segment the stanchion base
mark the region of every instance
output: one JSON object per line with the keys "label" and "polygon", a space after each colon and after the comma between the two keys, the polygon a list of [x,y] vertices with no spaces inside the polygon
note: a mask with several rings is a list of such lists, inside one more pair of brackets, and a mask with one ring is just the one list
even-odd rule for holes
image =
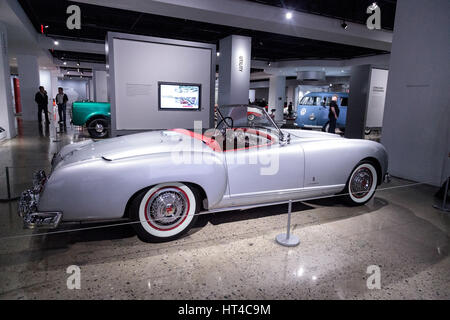
{"label": "stanchion base", "polygon": [[287,234],[280,234],[276,236],[276,242],[279,244],[283,246],[290,247],[294,247],[298,245],[299,245],[300,241],[299,237],[298,237],[294,235],[290,234],[289,239],[287,239]]}
{"label": "stanchion base", "polygon": [[446,212],[450,212],[450,208],[446,208],[439,205],[433,205],[433,209],[434,208],[441,211]]}

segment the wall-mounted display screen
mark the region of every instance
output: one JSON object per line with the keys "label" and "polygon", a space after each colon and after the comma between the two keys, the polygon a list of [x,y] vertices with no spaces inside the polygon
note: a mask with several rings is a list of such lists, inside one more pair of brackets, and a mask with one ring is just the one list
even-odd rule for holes
{"label": "wall-mounted display screen", "polygon": [[200,110],[201,85],[199,84],[171,83],[165,82],[159,82],[159,110]]}

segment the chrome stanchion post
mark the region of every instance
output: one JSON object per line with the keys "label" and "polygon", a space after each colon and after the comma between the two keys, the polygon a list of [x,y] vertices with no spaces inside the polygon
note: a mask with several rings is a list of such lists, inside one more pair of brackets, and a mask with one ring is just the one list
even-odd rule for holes
{"label": "chrome stanchion post", "polygon": [[[54,114],[52,124],[54,127],[54,133],[55,131],[54,139],[51,141],[55,142],[59,142],[62,140],[59,137],[60,132],[58,132],[58,130],[56,118],[56,114]],[[55,113],[55,110],[54,111]]]}
{"label": "chrome stanchion post", "polygon": [[285,234],[280,234],[276,236],[276,241],[281,245],[289,247],[293,247],[299,245],[300,241],[299,237],[290,234],[292,205],[292,200],[290,200],[288,204],[288,216],[287,229],[287,233]]}
{"label": "chrome stanchion post", "polygon": [[7,192],[7,200],[11,200],[11,195],[10,182],[9,171],[9,167],[5,167],[6,176]]}

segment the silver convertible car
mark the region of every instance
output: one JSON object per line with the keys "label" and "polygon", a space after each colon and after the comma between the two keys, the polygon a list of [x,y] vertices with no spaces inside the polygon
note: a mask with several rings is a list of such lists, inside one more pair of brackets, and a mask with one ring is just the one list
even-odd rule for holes
{"label": "silver convertible car", "polygon": [[48,176],[42,170],[34,175],[33,189],[23,192],[19,205],[19,214],[23,217],[25,228],[55,228],[63,222],[93,222],[126,219],[132,221],[139,238],[145,241],[168,241],[180,236],[193,226],[199,213],[243,209],[286,202],[339,195],[351,205],[362,205],[372,198],[377,188],[387,175],[388,161],[386,150],[381,144],[369,140],[346,139],[334,134],[302,130],[290,130],[280,129],[262,107],[244,105],[222,106],[218,111],[218,122],[216,128],[208,130],[197,128],[193,130],[177,129],[155,131],[124,136],[96,142],[90,140],[64,146],[53,158],[51,171]]}

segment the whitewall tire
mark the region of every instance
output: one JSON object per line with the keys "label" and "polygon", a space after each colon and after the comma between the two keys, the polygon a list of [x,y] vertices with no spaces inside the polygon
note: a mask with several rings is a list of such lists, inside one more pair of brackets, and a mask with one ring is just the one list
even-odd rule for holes
{"label": "whitewall tire", "polygon": [[139,238],[147,242],[151,242],[170,241],[180,236],[189,230],[197,218],[198,206],[199,201],[195,191],[185,184],[176,182],[159,184],[143,191],[134,199],[131,207],[133,220],[138,221],[134,226]]}
{"label": "whitewall tire", "polygon": [[368,202],[374,195],[377,188],[378,183],[378,179],[377,170],[371,162],[363,162],[358,164],[351,174],[345,189],[347,203],[348,202],[353,205],[362,205]]}

